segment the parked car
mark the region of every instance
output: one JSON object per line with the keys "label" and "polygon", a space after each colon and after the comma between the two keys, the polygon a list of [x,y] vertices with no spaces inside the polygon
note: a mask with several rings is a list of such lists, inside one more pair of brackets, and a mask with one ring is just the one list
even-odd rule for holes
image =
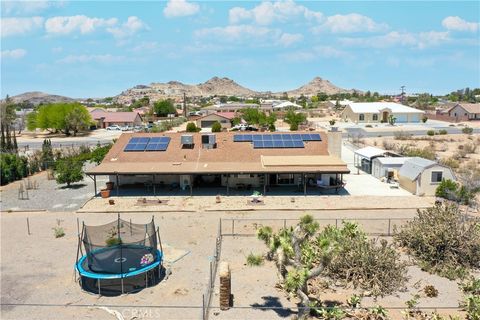
{"label": "parked car", "polygon": [[120,130],[118,131],[122,130],[120,126],[116,125],[112,125],[108,127],[105,129],[110,130]]}
{"label": "parked car", "polygon": [[131,126],[125,126],[120,129],[123,131],[129,131],[133,130],[133,127]]}

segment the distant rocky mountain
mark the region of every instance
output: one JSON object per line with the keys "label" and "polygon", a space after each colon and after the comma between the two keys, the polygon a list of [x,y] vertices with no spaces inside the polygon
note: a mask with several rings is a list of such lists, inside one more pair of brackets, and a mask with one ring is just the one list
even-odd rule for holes
{"label": "distant rocky mountain", "polygon": [[234,81],[228,78],[213,77],[209,80],[196,86],[200,91],[202,96],[223,95],[248,96],[258,95],[259,93],[244,87],[240,85]]}
{"label": "distant rocky mountain", "polygon": [[[323,79],[319,77],[315,77],[312,81],[296,89],[287,91],[288,96],[299,96],[303,94],[305,96],[310,96],[315,95],[321,92],[325,93],[329,95],[340,93],[353,93],[354,89],[350,90],[341,88],[331,83],[329,80]],[[361,91],[355,90],[359,93]],[[276,93],[279,94],[281,93]]]}
{"label": "distant rocky mountain", "polygon": [[47,103],[66,102],[73,101],[76,100],[68,97],[40,92],[34,91],[36,92],[28,92],[24,93],[14,96],[10,97],[14,103],[20,103],[25,102],[30,104],[37,105],[41,103]]}

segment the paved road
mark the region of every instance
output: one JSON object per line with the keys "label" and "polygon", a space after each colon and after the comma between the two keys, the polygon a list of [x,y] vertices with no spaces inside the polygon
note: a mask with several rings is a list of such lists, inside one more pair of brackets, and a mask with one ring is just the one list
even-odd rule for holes
{"label": "paved road", "polygon": [[[349,136],[361,134],[364,137],[393,136],[396,133],[393,131],[379,131],[369,132],[362,128],[344,128],[343,138],[347,138]],[[446,130],[450,134],[462,134],[462,128],[440,127],[433,127],[427,130],[404,130],[407,132],[415,136],[426,135],[428,130]],[[472,133],[480,133],[480,128],[474,128]]]}

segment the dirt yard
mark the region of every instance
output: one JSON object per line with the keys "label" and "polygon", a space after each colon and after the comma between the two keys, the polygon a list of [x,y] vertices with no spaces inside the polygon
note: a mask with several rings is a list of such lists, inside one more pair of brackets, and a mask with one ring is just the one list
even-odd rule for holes
{"label": "dirt yard", "polygon": [[[31,319],[33,314],[40,319],[201,319],[202,295],[207,286],[209,273],[209,263],[212,257],[220,217],[237,219],[234,232],[251,233],[253,224],[274,218],[299,218],[305,211],[260,211],[254,212],[218,211],[213,212],[142,212],[122,213],[121,218],[140,223],[149,221],[153,214],[160,229],[163,244],[172,250],[165,250],[166,267],[171,271],[169,277],[156,286],[134,294],[115,297],[101,297],[83,292],[74,280],[74,267],[77,244],[77,217],[88,225],[104,224],[117,218],[117,213],[29,212],[1,212],[1,287],[1,319]],[[272,265],[267,264],[256,269],[245,266],[246,257],[250,252],[259,253],[264,251],[264,245],[252,237],[236,237],[226,236],[221,256],[232,265],[235,306],[277,305],[294,306],[295,300],[290,301],[274,287],[277,279]],[[415,214],[415,209],[385,209],[381,210],[329,210],[308,212],[318,219],[330,219],[332,224],[335,219],[396,218],[412,218]],[[231,319],[248,318],[264,319],[286,317],[285,312],[241,310],[236,309],[220,313],[216,317],[214,307],[211,318]],[[447,300],[456,305],[457,294],[455,283],[438,283],[438,288]],[[55,239],[52,228],[59,222],[67,234],[63,237]],[[384,222],[373,220],[370,226],[373,231],[387,228]],[[167,253],[177,251],[189,253],[173,263],[174,258]],[[222,229],[224,233],[231,233],[230,224],[225,223]],[[218,306],[218,296],[212,296],[212,306]],[[416,276],[431,281],[436,281],[421,273]],[[31,235],[27,233],[27,216],[29,220]],[[399,303],[406,295],[402,296],[390,303]],[[363,220],[362,224],[367,228],[370,223]],[[258,219],[256,222],[242,219]],[[15,306],[6,304],[20,304]]]}

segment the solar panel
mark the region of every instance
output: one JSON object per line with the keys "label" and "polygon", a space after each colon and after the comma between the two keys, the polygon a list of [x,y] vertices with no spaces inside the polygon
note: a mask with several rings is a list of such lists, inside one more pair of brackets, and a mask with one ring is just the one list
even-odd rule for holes
{"label": "solar panel", "polygon": [[267,134],[263,135],[263,141],[272,141],[273,138],[271,134]]}
{"label": "solar panel", "polygon": [[297,141],[302,141],[302,135],[300,134],[291,134],[292,140]]}
{"label": "solar panel", "polygon": [[233,140],[235,142],[251,142],[252,140],[252,135],[250,134],[236,134],[238,135],[234,135]]}
{"label": "solar panel", "polygon": [[303,141],[295,140],[291,141],[293,142],[293,147],[296,148],[304,148],[304,144]]}
{"label": "solar panel", "polygon": [[292,140],[291,134],[283,134],[282,137],[284,141]]}
{"label": "solar panel", "polygon": [[275,134],[273,135],[272,136],[273,140],[276,141],[282,141],[283,139],[282,140],[282,135],[280,134]]}
{"label": "solar panel", "polygon": [[264,148],[264,144],[263,141],[257,140],[255,141],[254,139],[253,143],[253,147],[256,148]]}
{"label": "solar panel", "polygon": [[276,148],[283,148],[284,145],[283,141],[279,141],[275,140],[273,142],[273,147]]}
{"label": "solar panel", "polygon": [[137,144],[131,143],[129,143],[129,145],[128,143],[124,149],[124,151],[134,151],[134,149],[136,145]]}
{"label": "solar panel", "polygon": [[314,133],[316,134],[310,134],[311,138],[310,142],[311,141],[321,141],[321,137],[320,134]]}
{"label": "solar panel", "polygon": [[262,135],[252,135],[252,141],[263,141],[263,139]]}
{"label": "solar panel", "polygon": [[163,151],[167,150],[169,144],[171,139],[170,137],[154,137],[152,138],[151,138],[145,150],[148,151]]}
{"label": "solar panel", "polygon": [[266,140],[268,141],[263,141],[264,147],[265,148],[271,148],[275,147],[273,145],[273,141],[270,141]]}

